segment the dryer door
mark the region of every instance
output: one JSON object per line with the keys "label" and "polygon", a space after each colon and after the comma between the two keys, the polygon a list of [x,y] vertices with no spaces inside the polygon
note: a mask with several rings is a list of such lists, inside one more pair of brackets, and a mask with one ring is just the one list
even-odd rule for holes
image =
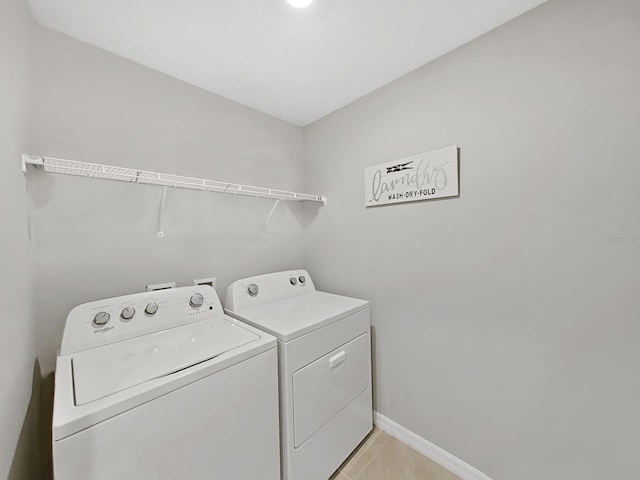
{"label": "dryer door", "polygon": [[295,448],[300,446],[341,411],[369,386],[371,376],[370,371],[370,341],[368,332],[359,336],[319,359],[295,372],[293,376],[294,434]]}

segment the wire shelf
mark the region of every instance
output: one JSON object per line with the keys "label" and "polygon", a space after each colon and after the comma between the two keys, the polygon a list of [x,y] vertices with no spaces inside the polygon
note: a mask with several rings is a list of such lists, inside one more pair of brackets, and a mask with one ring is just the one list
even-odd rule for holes
{"label": "wire shelf", "polygon": [[27,164],[42,167],[46,172],[108,180],[186,189],[281,200],[294,201],[307,201],[320,202],[326,206],[327,198],[323,196],[282,190],[203,179],[107,165],[76,161],[56,158],[27,155],[22,156],[23,172],[26,172]]}

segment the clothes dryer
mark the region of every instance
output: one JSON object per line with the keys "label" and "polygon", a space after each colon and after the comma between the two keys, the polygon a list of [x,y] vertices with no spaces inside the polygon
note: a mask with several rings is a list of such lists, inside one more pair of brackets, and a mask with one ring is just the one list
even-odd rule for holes
{"label": "clothes dryer", "polygon": [[304,270],[294,270],[246,278],[229,285],[225,301],[225,312],[236,318],[276,337],[278,341],[280,388],[282,470],[284,480],[327,480],[372,429],[372,407],[370,313],[368,301],[317,291],[309,274]]}

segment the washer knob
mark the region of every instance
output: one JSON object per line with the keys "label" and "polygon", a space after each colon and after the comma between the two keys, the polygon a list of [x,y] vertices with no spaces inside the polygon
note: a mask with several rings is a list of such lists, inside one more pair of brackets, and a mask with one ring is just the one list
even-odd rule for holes
{"label": "washer knob", "polygon": [[122,310],[121,314],[121,318],[124,320],[130,320],[134,317],[135,313],[135,308],[131,307],[127,307]]}
{"label": "washer knob", "polygon": [[299,279],[298,279],[301,284],[304,284],[306,281],[306,277],[304,276],[300,276]]}
{"label": "washer knob", "polygon": [[200,307],[204,304],[204,299],[203,295],[199,293],[195,293],[195,294],[191,296],[189,303],[190,303],[191,307],[196,308]]}
{"label": "washer knob", "polygon": [[153,315],[157,312],[158,308],[158,305],[155,303],[150,303],[146,306],[145,311],[145,313],[149,315]]}
{"label": "washer knob", "polygon": [[297,279],[295,277],[291,277],[290,280],[291,285],[296,285],[297,283]]}
{"label": "washer knob", "polygon": [[257,296],[258,292],[259,292],[259,288],[257,284],[251,283],[247,288],[247,292],[251,297]]}
{"label": "washer knob", "polygon": [[110,316],[111,315],[106,312],[98,312],[100,313],[96,314],[93,320],[93,324],[96,326],[102,326],[106,325],[109,321],[110,320]]}

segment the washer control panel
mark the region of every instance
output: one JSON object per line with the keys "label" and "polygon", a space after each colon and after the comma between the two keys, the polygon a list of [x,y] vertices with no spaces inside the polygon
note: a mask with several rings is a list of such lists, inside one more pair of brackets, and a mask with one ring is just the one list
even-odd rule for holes
{"label": "washer control panel", "polygon": [[232,283],[228,288],[225,299],[225,308],[229,311],[236,311],[304,294],[315,291],[314,285],[307,271],[303,270],[292,270],[246,278]]}
{"label": "washer control panel", "polygon": [[87,303],[74,308],[67,317],[60,354],[64,355],[128,339],[223,314],[221,303],[214,289],[207,285],[200,285],[140,293]]}

